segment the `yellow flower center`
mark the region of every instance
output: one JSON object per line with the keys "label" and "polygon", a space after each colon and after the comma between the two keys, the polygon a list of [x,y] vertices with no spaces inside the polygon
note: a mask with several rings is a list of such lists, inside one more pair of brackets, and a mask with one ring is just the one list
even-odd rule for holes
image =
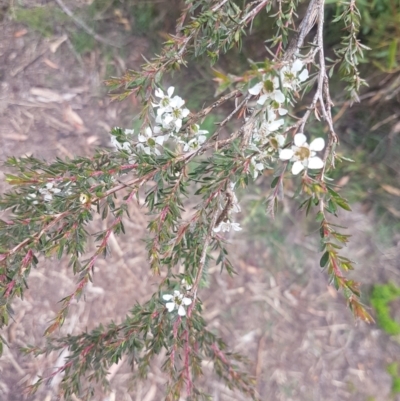
{"label": "yellow flower center", "polygon": [[304,147],[299,147],[297,151],[296,150],[296,155],[300,160],[304,160],[310,158],[311,153],[309,149],[310,148]]}

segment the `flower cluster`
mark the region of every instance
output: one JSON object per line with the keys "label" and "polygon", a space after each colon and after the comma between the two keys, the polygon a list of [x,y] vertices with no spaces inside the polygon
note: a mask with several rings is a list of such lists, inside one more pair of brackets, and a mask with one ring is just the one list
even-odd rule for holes
{"label": "flower cluster", "polygon": [[162,128],[171,132],[171,134],[178,133],[182,126],[182,120],[188,116],[190,112],[187,108],[183,107],[185,102],[181,97],[177,96],[171,97],[174,91],[174,87],[169,87],[166,94],[160,89],[156,89],[155,94],[156,97],[160,98],[159,103],[152,103],[153,107],[158,108],[157,113],[156,123],[160,125]]}
{"label": "flower cluster", "polygon": [[[182,132],[183,120],[191,113],[185,106],[185,101],[177,95],[173,96],[174,91],[174,87],[169,87],[166,94],[160,89],[156,89],[155,96],[160,99],[158,103],[152,103],[152,106],[157,109],[154,127],[147,126],[143,131],[138,134],[138,141],[136,145],[136,149],[149,155],[161,155],[161,150],[167,140],[172,139],[175,143],[179,145],[183,152],[187,152],[199,149],[206,140],[208,131],[200,129],[199,125],[195,124],[188,127],[188,129]],[[111,143],[117,150],[122,150],[132,154],[132,149],[131,142],[126,140],[127,136],[133,134],[133,130],[125,130],[123,133],[121,129],[116,128],[112,134]]]}
{"label": "flower cluster", "polygon": [[298,90],[301,83],[305,81],[308,77],[308,71],[301,60],[297,59],[291,64],[283,66],[278,72],[278,77],[271,74],[264,74],[261,81],[249,89],[250,95],[259,96],[257,104],[263,107],[263,119],[253,128],[250,143],[250,150],[257,152],[252,158],[250,167],[254,179],[267,168],[269,167],[269,162],[277,159],[293,161],[292,174],[299,174],[304,168],[319,169],[323,167],[323,162],[320,158],[315,156],[315,152],[323,149],[324,145],[324,139],[318,138],[308,145],[306,137],[302,134],[296,134],[294,141],[294,145],[290,148],[283,149],[285,142],[285,136],[280,131],[284,125],[284,119],[280,117],[287,115],[288,111],[283,106],[284,103],[292,103],[293,99],[290,92]]}
{"label": "flower cluster", "polygon": [[[115,127],[113,131],[114,135],[111,135],[111,144],[118,150],[123,150],[129,153],[131,155],[132,151],[131,143],[120,136],[116,135],[115,130],[117,133],[122,131],[119,127]],[[133,134],[135,130],[131,129],[132,130],[128,129],[124,130],[125,137],[127,137]]]}
{"label": "flower cluster", "polygon": [[[52,183],[47,183],[43,188],[39,188],[37,193],[34,192],[28,195],[27,199],[33,200],[32,204],[37,204],[39,203],[38,199],[39,197],[45,201],[46,202],[51,202],[53,199],[53,195],[58,194],[62,191],[58,188],[51,182]],[[37,188],[33,187],[31,187],[35,189]]]}

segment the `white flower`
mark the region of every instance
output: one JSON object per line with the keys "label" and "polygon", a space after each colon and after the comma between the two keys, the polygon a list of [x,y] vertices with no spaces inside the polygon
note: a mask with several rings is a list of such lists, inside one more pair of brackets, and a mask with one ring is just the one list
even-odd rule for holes
{"label": "white flower", "polygon": [[239,231],[242,230],[239,223],[235,223],[228,221],[223,221],[216,227],[214,227],[213,231],[216,232],[221,232],[219,231],[225,232],[229,232],[231,228],[235,231]]}
{"label": "white flower", "polygon": [[53,194],[57,194],[57,193],[61,192],[61,190],[57,188],[54,188],[54,184],[52,183],[47,183],[45,188],[41,188],[39,189],[39,193],[44,196],[43,197],[45,202],[50,202],[53,198]]}
{"label": "white flower", "polygon": [[[156,89],[155,96],[162,98],[158,104],[152,103],[153,107],[158,107],[156,121],[156,123],[160,125],[162,129],[172,131],[171,133],[173,136],[173,132],[177,132],[181,129],[182,125],[182,120],[188,116],[190,112],[187,108],[184,108],[185,101],[181,97],[177,96],[171,97],[174,91],[174,87],[170,87],[167,91],[167,95],[160,89]],[[161,129],[159,126],[158,128],[160,131]]]}
{"label": "white flower", "polygon": [[82,193],[81,193],[79,197],[79,200],[81,204],[86,204],[88,203],[90,199],[89,195]]}
{"label": "white flower", "polygon": [[209,133],[209,131],[205,130],[201,130],[199,125],[198,124],[194,124],[189,127],[194,135],[205,135]]}
{"label": "white flower", "polygon": [[268,137],[269,145],[270,145],[268,149],[267,149],[269,152],[280,151],[280,150],[283,146],[285,142],[285,138],[283,135],[279,134],[274,134],[276,135],[271,135]]}
{"label": "white flower", "polygon": [[270,141],[269,136],[279,129],[284,123],[284,119],[276,119],[275,111],[270,109],[268,111],[268,120],[264,119],[259,127],[254,129],[252,135],[252,143],[258,151],[258,147],[263,145]]}
{"label": "white flower", "polygon": [[122,142],[124,143],[119,142],[115,136],[113,135],[111,135],[111,144],[118,150],[124,150],[130,153],[132,152],[132,148],[130,143],[128,142]]}
{"label": "white flower", "polygon": [[163,116],[159,115],[156,118],[156,123],[161,125],[164,130],[170,130],[174,132],[178,132],[182,126],[182,120],[191,112],[187,109],[183,109],[176,108],[169,113],[165,113]]}
{"label": "white flower", "polygon": [[178,309],[178,315],[180,316],[184,316],[186,315],[186,311],[183,305],[187,306],[191,304],[192,300],[191,299],[186,297],[177,290],[175,290],[173,295],[171,294],[167,294],[163,295],[163,299],[166,301],[171,301],[166,303],[166,307],[169,312],[173,312],[176,309]]}
{"label": "white flower", "polygon": [[272,113],[271,116],[267,122],[265,127],[267,132],[269,133],[273,132],[277,130],[284,124],[284,120],[282,119],[278,119],[277,121],[274,113]]}
{"label": "white flower", "polygon": [[265,168],[264,164],[255,160],[255,158],[252,158],[251,161],[251,169],[253,172],[253,179],[255,180],[258,176]]}
{"label": "white flower", "polygon": [[232,202],[231,211],[235,213],[237,213],[241,212],[241,208],[238,202],[238,200],[234,190],[236,183],[230,182],[229,187],[230,192],[232,196]]}
{"label": "white flower", "polygon": [[152,137],[153,133],[150,127],[146,127],[144,133],[139,134],[138,137],[139,142],[137,146],[138,148],[143,150],[146,154],[150,155],[153,151],[157,156],[161,154],[159,150],[157,149],[156,145],[158,145],[162,146],[165,138],[166,137],[162,136]]}
{"label": "white flower", "polygon": [[184,144],[183,152],[187,152],[192,150],[196,150],[200,148],[202,144],[206,141],[207,137],[204,135],[200,135],[192,139],[188,142],[187,143],[182,141],[179,141]]}
{"label": "white flower", "polygon": [[288,110],[281,107],[280,108],[280,104],[279,106],[275,108],[275,112],[276,110],[280,116],[286,115],[288,112]]}
{"label": "white flower", "polygon": [[308,77],[308,70],[303,68],[304,64],[300,59],[296,59],[291,66],[284,66],[280,71],[281,79],[283,87],[291,89],[296,90],[300,83],[305,81]]}
{"label": "white flower", "polygon": [[187,278],[183,278],[181,281],[181,285],[186,291],[190,291],[192,288],[193,287],[191,283],[190,285],[187,280],[185,279]]}
{"label": "white flower", "polygon": [[317,169],[323,168],[324,164],[322,160],[316,156],[315,157],[316,151],[320,151],[325,147],[325,143],[323,138],[317,138],[313,140],[310,144],[307,143],[307,139],[305,135],[301,133],[295,135],[294,140],[294,145],[289,149],[283,149],[280,153],[280,159],[293,161],[292,172],[295,175],[299,174],[304,168]]}
{"label": "white flower", "polygon": [[166,112],[170,111],[171,107],[172,98],[171,98],[174,91],[174,87],[170,86],[167,90],[167,95],[165,95],[163,91],[160,89],[158,87],[155,91],[155,96],[156,96],[161,99],[159,103],[158,104],[152,103],[153,107],[159,107],[158,111],[156,112],[160,115],[161,115]]}
{"label": "white flower", "polygon": [[280,104],[285,101],[285,97],[279,88],[279,81],[278,77],[274,77],[271,79],[270,75],[267,78],[263,77],[263,81],[256,84],[256,85],[249,89],[249,93],[253,95],[259,95],[261,92],[261,95],[256,104],[264,105],[264,104],[268,98]]}
{"label": "white flower", "polygon": [[176,107],[177,108],[173,108],[171,114],[173,123],[175,126],[175,131],[177,132],[181,129],[182,125],[182,120],[187,117],[190,113],[189,109],[185,108],[183,109]]}
{"label": "white flower", "polygon": [[27,199],[31,201],[33,201],[31,202],[35,205],[39,203],[38,202],[36,199],[36,194],[34,193],[30,193],[32,194],[28,194],[26,198]]}

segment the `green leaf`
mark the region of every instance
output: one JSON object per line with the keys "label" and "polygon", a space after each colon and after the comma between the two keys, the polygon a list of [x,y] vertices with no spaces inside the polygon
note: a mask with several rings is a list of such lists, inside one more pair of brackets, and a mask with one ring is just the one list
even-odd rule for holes
{"label": "green leaf", "polygon": [[347,201],[342,198],[338,199],[336,199],[336,204],[343,209],[347,211],[351,211],[352,210],[348,204]]}
{"label": "green leaf", "polygon": [[275,188],[280,178],[279,176],[277,177],[275,177],[272,182],[271,184],[271,188]]}
{"label": "green leaf", "polygon": [[327,264],[329,260],[329,256],[330,254],[328,251],[324,253],[320,261],[320,267],[322,268],[326,267]]}
{"label": "green leaf", "polygon": [[389,46],[388,57],[388,65],[389,69],[395,68],[397,63],[396,60],[398,43],[398,39],[396,38],[394,39],[393,39]]}

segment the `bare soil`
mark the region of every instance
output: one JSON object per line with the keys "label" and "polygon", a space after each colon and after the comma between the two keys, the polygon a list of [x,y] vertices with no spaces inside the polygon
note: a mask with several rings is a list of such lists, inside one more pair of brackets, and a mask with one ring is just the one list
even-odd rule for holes
{"label": "bare soil", "polygon": [[[306,223],[296,213],[296,206],[288,202],[279,221],[287,226],[284,245],[284,268],[276,265],[272,256],[276,250],[260,238],[254,241],[245,232],[231,238],[237,275],[232,279],[211,268],[209,288],[202,290],[206,318],[210,328],[221,335],[235,351],[240,351],[249,358],[251,371],[256,377],[261,400],[314,401],[383,401],[390,400],[391,377],[385,372],[387,364],[400,359],[400,345],[375,326],[354,321],[342,298],[327,282],[327,278],[318,266],[317,242]],[[111,50],[106,63],[99,45],[82,55],[75,51],[67,34],[62,32],[46,38],[14,20],[7,11],[1,23],[0,48],[0,158],[30,154],[40,158],[71,157],[76,154],[91,155],[97,147],[110,146],[108,132],[114,125],[130,127],[133,115],[137,112],[135,99],[129,98],[121,103],[110,103],[102,83],[107,77],[107,66],[111,64],[115,74],[122,74],[125,68],[137,68],[141,62],[141,54],[146,54],[148,43],[143,37],[130,37],[123,56],[116,50]],[[149,273],[143,241],[146,221],[143,209],[131,204],[131,221],[126,223],[127,234],[119,240],[112,239],[113,256],[99,262],[94,283],[88,288],[85,299],[76,304],[63,329],[63,333],[76,333],[111,320],[120,321],[136,301],[141,302],[148,298],[157,279]],[[24,300],[14,302],[15,319],[4,333],[10,344],[0,362],[0,400],[5,401],[21,401],[24,384],[53,369],[57,364],[58,355],[42,358],[22,356],[18,349],[26,344],[44,344],[43,333],[58,307],[57,301],[67,295],[76,282],[66,263],[49,260],[31,274],[30,288]],[[376,218],[355,204],[355,213],[341,217],[353,237],[348,253],[360,263],[354,277],[362,282],[366,293],[373,282],[391,280],[399,281],[400,237],[394,238],[391,248],[381,249],[374,239]],[[145,383],[131,383],[128,367],[123,362],[110,372],[112,392],[98,396],[99,401],[126,400],[146,401],[161,400],[165,380],[156,365]],[[214,378],[206,364],[206,387],[215,400],[246,400],[241,394],[233,393]],[[34,401],[57,401],[57,379],[28,399]],[[271,221],[265,228],[265,236],[277,223]],[[80,6],[80,1],[65,1],[69,7]],[[301,264],[293,251],[294,247],[301,256]],[[3,179],[1,191],[7,190]],[[249,201],[242,196],[243,206]]]}

